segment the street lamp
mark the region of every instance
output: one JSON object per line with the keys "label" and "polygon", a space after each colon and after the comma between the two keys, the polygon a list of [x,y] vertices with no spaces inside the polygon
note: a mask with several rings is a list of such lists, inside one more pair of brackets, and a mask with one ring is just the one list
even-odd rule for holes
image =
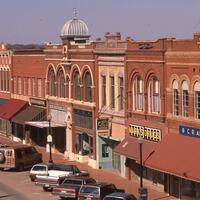
{"label": "street lamp", "polygon": [[47,117],[47,119],[49,123],[49,129],[47,139],[48,144],[49,142],[49,163],[53,163],[52,156],[52,150],[51,152],[52,145],[52,141],[51,126],[51,121],[52,117],[50,113]]}
{"label": "street lamp", "polygon": [[143,188],[143,171],[142,156],[142,150],[143,140],[140,136],[138,139],[139,147],[140,161],[140,188]]}
{"label": "street lamp", "polygon": [[143,161],[142,157],[143,153],[142,152],[143,139],[144,138],[140,137],[138,139],[139,146],[140,162],[140,187],[138,191],[139,193],[139,200],[147,200],[147,188],[144,188],[143,185]]}

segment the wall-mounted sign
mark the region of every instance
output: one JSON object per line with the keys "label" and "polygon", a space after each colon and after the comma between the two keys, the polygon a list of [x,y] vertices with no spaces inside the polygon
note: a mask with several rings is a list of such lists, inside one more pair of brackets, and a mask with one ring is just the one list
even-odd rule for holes
{"label": "wall-mounted sign", "polygon": [[108,118],[98,118],[97,121],[97,130],[108,130],[109,128],[109,122]]}
{"label": "wall-mounted sign", "polygon": [[140,137],[147,140],[154,141],[156,142],[161,141],[162,137],[161,136],[161,131],[162,130],[153,128],[142,126],[130,124],[129,127],[129,132],[130,136],[136,137],[138,138]]}
{"label": "wall-mounted sign", "polygon": [[46,107],[46,100],[43,100],[34,98],[30,98],[30,101],[31,105],[34,105]]}
{"label": "wall-mounted sign", "polygon": [[200,129],[198,128],[188,127],[180,125],[179,128],[179,133],[182,135],[184,135],[192,137],[200,138]]}

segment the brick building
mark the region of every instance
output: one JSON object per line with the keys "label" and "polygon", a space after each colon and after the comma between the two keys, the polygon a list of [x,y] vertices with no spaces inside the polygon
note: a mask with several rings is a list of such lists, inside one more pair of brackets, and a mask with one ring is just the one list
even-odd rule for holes
{"label": "brick building", "polygon": [[127,131],[125,139],[115,148],[115,152],[120,154],[126,156],[126,174],[127,178],[132,179],[139,178],[140,174],[140,153],[139,149],[138,138],[143,138],[143,164],[144,166],[143,175],[146,181],[156,184],[163,188],[166,192],[179,198],[187,198],[185,197],[199,198],[200,180],[196,169],[199,164],[195,157],[195,152],[198,152],[199,138],[199,48],[199,33],[195,33],[193,39],[187,40],[179,40],[172,38],[160,39],[156,41],[147,41],[137,42],[128,38],[125,71],[125,78],[126,103],[125,115]]}
{"label": "brick building", "polygon": [[[21,101],[22,109],[12,110],[13,115],[9,115],[4,121],[4,110],[0,110],[0,129],[3,134],[11,133],[14,138],[18,138],[26,143],[34,143],[38,145],[47,146],[47,134],[53,134],[53,149],[62,152],[70,159],[88,163],[91,167],[102,168],[114,168],[122,175],[130,179],[138,179],[140,174],[139,167],[140,156],[138,138],[143,139],[143,176],[146,181],[157,185],[170,194],[180,198],[199,198],[200,187],[199,164],[197,154],[199,146],[200,130],[199,126],[200,112],[200,78],[199,74],[200,52],[199,48],[200,34],[195,32],[192,39],[179,40],[174,38],[166,38],[153,41],[135,41],[129,37],[122,41],[120,33],[106,33],[103,39],[98,39],[94,42],[91,42],[88,28],[84,21],[80,20],[75,17],[65,23],[61,31],[61,44],[46,43],[42,49],[8,49],[5,44],[1,44],[0,58],[0,98],[12,100],[3,105],[13,107],[13,99]],[[10,127],[8,131],[4,127]]]}

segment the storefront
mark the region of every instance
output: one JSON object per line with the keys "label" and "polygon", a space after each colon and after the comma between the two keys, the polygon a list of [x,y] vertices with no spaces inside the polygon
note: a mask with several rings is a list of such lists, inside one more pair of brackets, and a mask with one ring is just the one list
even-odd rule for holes
{"label": "storefront", "polygon": [[97,137],[97,142],[96,140],[97,146],[97,168],[108,168],[112,169],[112,168],[120,172],[121,174],[121,167],[122,169],[121,163],[121,159],[120,155],[114,153],[113,150],[117,145],[120,141],[117,139],[112,137],[111,134],[111,129],[108,118],[98,118],[97,121],[97,127],[96,125],[97,131],[96,129]]}
{"label": "storefront", "polygon": [[[0,132],[8,137],[14,136],[12,134],[13,131],[12,128],[11,119],[20,112],[24,109],[28,107],[28,102],[16,99],[9,99],[8,101],[1,106],[0,107]],[[15,139],[15,137],[12,138]]]}
{"label": "storefront", "polygon": [[74,120],[75,136],[75,149],[76,157],[77,161],[84,162],[88,162],[90,157],[92,160],[93,158],[93,123],[92,112],[78,109],[73,109],[74,116]]}
{"label": "storefront", "polygon": [[200,163],[198,157],[199,148],[200,144],[200,129],[192,128],[193,127],[179,126],[179,134],[169,134],[164,137],[162,141],[158,143],[153,154],[148,158],[145,164],[147,167],[161,173],[164,178],[164,191],[180,199],[200,199],[200,175],[199,171]]}
{"label": "storefront", "polygon": [[[140,164],[140,150],[139,152],[140,147],[138,142],[138,138],[142,138],[142,145],[143,165],[145,166],[146,164],[147,159],[154,153],[156,145],[160,142],[162,138],[161,131],[162,130],[158,129],[142,126],[131,124],[129,126],[129,133],[121,143],[114,148],[114,152],[117,154],[125,156],[126,177],[130,180],[135,180],[139,179],[140,167],[139,162]],[[164,181],[163,175],[156,171],[150,168],[146,167],[143,168],[143,177],[147,180],[152,182],[153,183],[157,184],[164,185]]]}
{"label": "storefront", "polygon": [[[19,113],[11,120],[13,129],[13,135],[17,138],[24,142],[25,144],[34,143],[40,145],[44,144],[44,140],[42,136],[44,134],[37,132],[39,131],[30,131],[30,130],[25,124],[26,121],[42,121],[46,119],[46,110],[47,109],[36,106],[30,106],[28,107]],[[46,142],[46,139],[45,140]]]}

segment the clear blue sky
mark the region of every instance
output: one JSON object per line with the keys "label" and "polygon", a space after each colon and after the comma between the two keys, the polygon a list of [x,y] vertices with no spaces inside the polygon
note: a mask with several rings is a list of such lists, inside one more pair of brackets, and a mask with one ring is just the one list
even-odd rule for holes
{"label": "clear blue sky", "polygon": [[94,40],[98,37],[103,37],[105,32],[121,32],[123,38],[129,36],[135,40],[152,40],[163,37],[192,38],[192,33],[195,31],[200,31],[200,0],[2,0],[0,6],[0,41],[11,43],[36,43],[40,44],[46,42],[60,43],[61,41],[59,37],[61,29],[65,22],[73,17],[73,8],[76,8],[78,13],[78,17],[86,22],[93,40]]}

